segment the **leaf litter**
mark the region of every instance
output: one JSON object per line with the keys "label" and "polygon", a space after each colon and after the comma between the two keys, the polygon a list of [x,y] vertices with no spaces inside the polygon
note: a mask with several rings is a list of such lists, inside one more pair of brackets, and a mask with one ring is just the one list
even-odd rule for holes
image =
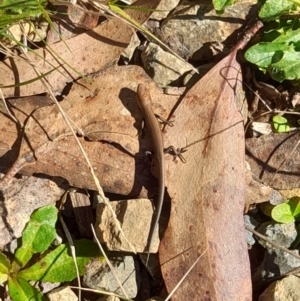
{"label": "leaf litter", "polygon": [[[165,143],[171,142],[179,147],[188,147],[187,164],[182,164],[177,161],[173,161],[171,156],[166,158],[168,190],[172,200],[172,208],[169,226],[162,242],[160,253],[161,261],[166,262],[169,257],[179,259],[176,255],[180,251],[174,246],[179,245],[182,250],[189,250],[190,260],[183,263],[176,262],[175,266],[191,266],[194,260],[208,247],[207,251],[201,260],[191,273],[190,278],[200,270],[208,273],[203,280],[194,286],[193,291],[203,293],[215,286],[214,290],[209,293],[218,297],[218,281],[223,282],[229,268],[234,261],[236,277],[241,281],[226,288],[222,285],[222,291],[227,290],[229,294],[249,295],[250,279],[246,245],[244,241],[242,213],[244,184],[238,180],[244,177],[244,167],[243,126],[243,118],[237,110],[235,102],[236,88],[241,82],[239,68],[234,52],[220,63],[186,94],[178,110],[171,114],[177,125],[164,131]],[[128,194],[134,183],[134,177],[120,177],[120,172],[136,175],[134,154],[138,152],[139,144],[136,123],[140,118],[137,110],[135,94],[137,83],[144,82],[149,88],[156,101],[172,99],[171,109],[178,98],[163,94],[139,67],[114,67],[106,70],[98,77],[93,77],[93,83],[86,79],[80,80],[73,87],[68,96],[61,104],[68,117],[80,130],[77,134],[83,134],[85,139],[95,141],[103,141],[107,143],[97,143],[94,150],[91,141],[84,141],[88,155],[92,162],[94,158],[104,162],[95,167],[106,191],[123,194]],[[59,172],[56,176],[67,178],[72,184],[78,179],[87,178],[88,172],[83,172],[84,162],[80,161],[80,154],[75,152],[76,148],[56,106],[50,104],[40,108],[25,107],[22,102],[22,112],[17,104],[18,100],[13,100],[12,109],[20,122],[25,124],[26,142],[21,143],[19,159],[24,159],[33,149],[38,161],[23,168],[32,173],[41,172],[53,175],[53,170]],[[163,265],[163,272],[167,286],[174,287],[183,275],[180,271],[174,272],[174,261],[167,265]],[[10,124],[15,136],[7,145],[10,149],[18,137],[17,126]],[[218,78],[220,85],[204,85],[208,88],[203,90],[203,82],[210,82],[212,78]],[[173,298],[183,298],[184,284],[175,294]],[[196,206],[198,213],[194,218],[184,218],[191,215],[190,210],[194,211]],[[5,119],[0,123],[7,127],[12,121]],[[58,157],[65,163],[56,169]],[[179,200],[185,204],[184,209],[178,210]],[[227,256],[228,261],[224,261],[224,254],[230,251],[231,256]],[[212,262],[218,267],[218,272],[213,271]],[[119,181],[119,189],[115,189],[115,181]],[[113,143],[124,148],[112,148]],[[217,264],[217,258],[222,258],[222,264]],[[168,269],[172,269],[172,278],[167,277],[170,273]],[[115,170],[111,164],[107,162],[116,162]],[[232,222],[224,227],[229,217]],[[39,164],[46,169],[38,170]],[[194,182],[188,177],[193,174]],[[217,248],[226,244],[227,248]],[[201,167],[196,169],[194,162]],[[189,238],[185,243],[183,236]],[[119,78],[113,78],[117,72]],[[230,201],[236,205],[230,207]],[[7,118],[4,113],[0,118]],[[202,185],[195,185],[199,180]],[[191,229],[187,236],[186,229]],[[222,223],[222,233],[219,227]],[[202,131],[198,132],[201,124]],[[170,110],[164,113],[169,115]],[[182,188],[177,187],[179,182]],[[212,276],[217,273],[219,277]],[[218,86],[222,87],[221,93]],[[178,130],[182,133],[179,137]],[[218,157],[220,162],[215,162]],[[120,183],[121,178],[125,183]],[[231,219],[236,215],[236,220]]]}
{"label": "leaf litter", "polygon": [[[245,255],[245,245],[239,250],[235,249],[234,243],[241,242],[242,227],[241,214],[243,207],[242,202],[234,202],[233,198],[242,195],[242,185],[230,186],[244,176],[240,172],[243,163],[242,156],[237,146],[232,149],[232,145],[241,145],[243,139],[241,131],[235,134],[236,127],[242,122],[233,105],[226,106],[220,102],[229,95],[227,100],[231,101],[239,93],[237,87],[241,80],[237,63],[232,54],[225,59],[181,99],[179,109],[169,114],[179,97],[165,95],[138,67],[112,67],[105,70],[97,77],[77,81],[67,98],[62,102],[62,106],[78,130],[78,134],[101,182],[105,191],[126,195],[147,196],[143,186],[149,187],[153,180],[143,160],[134,158],[146,146],[140,145],[139,134],[142,122],[135,104],[136,83],[146,83],[150,88],[156,109],[160,114],[175,120],[175,129],[166,128],[164,132],[166,144],[170,142],[179,147],[188,145],[187,165],[181,166],[180,162],[172,160],[171,156],[166,156],[167,166],[167,188],[172,201],[172,210],[168,229],[162,243],[160,253],[161,263],[166,262],[180,251],[173,246],[179,246],[181,250],[188,250],[188,257],[178,263],[171,262],[163,266],[163,273],[166,284],[171,289],[183,273],[174,271],[174,267],[188,266],[207,246],[207,252],[189,277],[197,280],[197,272],[205,270],[209,274],[201,276],[206,280],[189,288],[189,294],[208,293],[218,297],[218,281],[223,282],[229,269],[222,259],[221,269],[216,272],[211,262],[218,265],[217,256],[222,257],[226,252],[217,248],[223,237],[228,249]],[[9,101],[9,107],[21,122],[25,124],[25,131],[21,135],[18,126],[11,121],[3,109],[1,115],[0,154],[10,159],[0,161],[2,171],[6,171],[15,160],[20,163],[14,171],[29,175],[39,173],[59,176],[67,179],[73,186],[95,189],[95,186],[84,161],[74,141],[56,108],[47,97],[34,97],[27,101],[16,99]],[[236,276],[240,280],[234,284],[243,288],[239,293],[244,297],[250,294],[249,275],[247,259],[239,267],[238,259],[229,258],[228,265],[237,264]],[[32,95],[42,87],[36,86],[31,90],[26,88],[5,90],[8,95]],[[215,176],[226,174],[229,165],[237,171],[232,180],[231,176],[220,184],[212,185]],[[221,89],[205,85],[220,71],[223,82]],[[65,84],[65,79],[61,82],[53,80],[54,91],[60,91]],[[181,300],[186,290],[184,284],[175,295],[174,300]],[[232,62],[231,67],[237,68],[232,74],[222,64],[228,61]],[[218,95],[214,104],[208,103],[216,91],[222,91],[223,95]],[[200,210],[196,220],[185,218],[192,215],[196,207]],[[233,286],[226,292],[237,294],[238,289]],[[195,111],[199,120],[195,121],[189,118]],[[227,219],[231,221],[230,229],[224,228]],[[229,190],[240,191],[238,195],[232,196]],[[218,149],[218,145],[226,145],[231,143],[228,148]],[[196,253],[194,253],[192,240],[196,243]],[[234,160],[226,157],[234,152]],[[231,142],[231,135],[240,140]],[[220,158],[220,164],[216,163],[214,158]],[[222,231],[214,226],[221,224]],[[227,243],[230,235],[233,244]],[[117,50],[112,57],[118,57]],[[227,206],[234,209],[227,212]],[[181,201],[186,205],[182,210]],[[34,151],[36,157],[29,156]],[[233,230],[235,226],[241,233]],[[191,130],[191,136],[185,135]],[[188,220],[188,224],[179,224]],[[201,132],[192,131],[200,128]],[[230,206],[230,201],[236,205]],[[237,219],[231,219],[237,214]],[[240,256],[241,261],[246,258]],[[227,132],[231,134],[228,139]],[[40,101],[44,102],[43,108]],[[195,109],[202,106],[201,110]],[[229,74],[229,80],[225,78]]]}

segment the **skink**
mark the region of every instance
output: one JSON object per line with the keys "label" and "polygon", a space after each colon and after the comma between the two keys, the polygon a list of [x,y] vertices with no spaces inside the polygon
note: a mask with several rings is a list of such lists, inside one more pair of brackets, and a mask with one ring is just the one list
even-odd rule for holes
{"label": "skink", "polygon": [[149,237],[147,245],[147,249],[148,249],[146,265],[147,267],[150,254],[151,243],[152,243],[154,233],[158,224],[160,217],[163,203],[165,188],[165,175],[164,152],[164,146],[163,142],[162,133],[157,119],[152,109],[152,103],[150,93],[148,89],[144,85],[140,84],[137,89],[138,99],[138,103],[143,115],[151,141],[153,145],[153,150],[157,160],[158,168],[158,177],[159,183],[158,194],[158,198],[155,215],[154,223],[151,225]]}

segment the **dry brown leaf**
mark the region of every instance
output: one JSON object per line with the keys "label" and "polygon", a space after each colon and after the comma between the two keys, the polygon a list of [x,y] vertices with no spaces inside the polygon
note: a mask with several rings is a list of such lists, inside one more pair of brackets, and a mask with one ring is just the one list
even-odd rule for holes
{"label": "dry brown leaf", "polygon": [[[98,25],[99,16],[93,16],[91,20],[90,17],[92,15],[86,13],[81,9],[72,5],[68,6],[57,6],[57,15],[60,15],[59,20],[54,19],[52,24],[47,33],[46,41],[47,45],[51,45],[60,41],[69,39],[77,35],[93,29]],[[95,25],[94,23],[97,18],[97,22]],[[85,22],[88,21],[88,23]]]}
{"label": "dry brown leaf", "polygon": [[299,158],[299,141],[300,135],[298,131],[293,133],[287,133],[264,135],[258,138],[246,139],[246,150],[247,160],[251,167],[253,173],[266,184],[276,189],[288,189],[299,188],[299,175],[300,175],[298,166]]}
{"label": "dry brown leaf", "polygon": [[100,14],[96,14],[97,12],[96,8],[95,8],[89,3],[84,3],[84,9],[79,9],[79,7],[71,5],[68,6],[67,10],[69,19],[71,20],[73,24],[77,24],[79,28],[93,29],[97,26]]}
{"label": "dry brown leaf", "polygon": [[[104,66],[117,60],[120,54],[130,40],[131,33],[129,29],[123,33],[119,31],[120,21],[113,19],[97,27],[93,31],[82,34],[68,40],[57,43],[51,46],[54,55],[43,49],[36,50],[35,53],[28,53],[29,59],[40,72],[44,74],[61,65],[59,69],[46,76],[48,82],[54,92],[60,92],[65,87],[66,83],[72,81],[80,76],[79,74],[87,74],[95,72],[99,70]],[[1,70],[0,81],[3,86],[8,86],[27,81],[37,77],[35,72],[21,56],[19,59],[13,60],[9,58],[1,63]],[[3,89],[4,97],[14,96],[22,96],[39,94],[45,92],[45,88],[39,79],[28,85]]]}
{"label": "dry brown leaf", "polygon": [[[66,83],[78,78],[82,75],[94,73],[106,66],[115,64],[124,48],[127,47],[133,33],[133,29],[117,18],[112,18],[97,27],[92,31],[82,34],[68,40],[57,43],[51,46],[51,53],[42,49],[35,50],[35,53],[29,52],[27,55],[30,61],[40,72],[44,74],[55,68],[59,68],[45,77],[52,88],[52,91],[59,93],[65,87]],[[8,86],[17,84],[31,80],[38,76],[22,55],[17,59],[8,58],[0,63],[1,72],[0,75],[0,83],[4,86]],[[46,91],[45,87],[39,79],[27,85],[3,89],[4,97],[17,96],[23,96],[39,94]],[[148,11],[132,10],[128,9],[127,13],[135,18],[141,23],[145,22],[152,12]],[[154,8],[158,5],[160,1],[156,0],[149,4],[150,8]],[[137,1],[135,5],[145,5],[145,0]]]}
{"label": "dry brown leaf", "polygon": [[[200,255],[207,249],[205,253],[172,298],[172,300],[251,300],[251,279],[243,217],[245,190],[245,162],[243,118],[236,105],[236,91],[242,83],[240,66],[236,60],[236,52],[246,44],[246,39],[237,45],[233,52],[224,59],[203,77],[185,96],[175,113],[175,126],[168,129],[164,137],[165,145],[172,144],[178,147],[188,147],[185,156],[188,163],[184,164],[168,161],[167,172],[167,187],[172,201],[170,221],[160,247],[160,258],[163,275],[168,291],[172,290]],[[251,30],[257,31],[261,24]]]}
{"label": "dry brown leaf", "polygon": [[[166,118],[177,100],[177,96],[164,95],[161,91],[140,67],[134,66],[127,67],[113,67],[90,79],[83,79],[74,84],[68,96],[61,102],[61,106],[73,122],[84,133],[84,137],[80,139],[105,191],[126,195],[138,195],[142,186],[151,187],[152,177],[150,173],[150,168],[145,168],[144,152],[148,147],[139,143],[139,136],[142,126],[142,121],[136,99],[136,88],[139,83],[145,83],[157,97],[157,102],[162,101],[163,105],[154,104],[157,113]],[[16,161],[15,165],[22,169],[23,174],[41,173],[66,178],[72,186],[84,188],[95,189],[96,187],[80,151],[56,106],[48,99],[38,97],[26,99],[15,99],[10,101],[11,108],[20,122],[25,124],[25,138],[20,149],[21,140],[22,136],[18,127],[4,112],[0,115],[0,157],[0,169],[5,172]],[[33,150],[37,159],[37,163],[32,158],[31,151]],[[141,142],[145,144],[148,140],[142,139]],[[20,151],[19,160],[16,159]]]}

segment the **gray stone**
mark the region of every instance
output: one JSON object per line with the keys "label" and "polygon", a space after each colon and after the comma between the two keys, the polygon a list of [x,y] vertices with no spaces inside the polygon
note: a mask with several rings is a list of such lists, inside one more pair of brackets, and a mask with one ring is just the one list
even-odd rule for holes
{"label": "gray stone", "polygon": [[[259,238],[258,242],[267,249],[264,260],[260,266],[257,270],[253,277],[256,281],[260,281],[260,279],[265,279],[271,278],[275,276],[279,276],[291,271],[291,270],[300,266],[300,259],[299,259],[284,251]],[[256,230],[278,244],[283,247],[289,248],[295,240],[297,235],[297,231],[294,223],[284,224],[277,224],[271,222],[262,224],[262,225]],[[299,255],[299,250],[294,250],[295,255]]]}
{"label": "gray stone", "polygon": [[[125,237],[116,230],[114,218],[107,205],[100,203],[97,204],[95,229],[98,239],[106,244],[109,249],[115,251],[122,251],[133,252],[133,247],[136,252],[141,253],[145,251],[147,244],[153,213],[154,215],[153,205],[151,201],[147,199],[131,199],[133,200],[112,201],[110,204],[120,222]],[[156,253],[158,250],[159,242],[158,229],[156,229],[151,246],[151,253]]]}
{"label": "gray stone", "polygon": [[182,76],[192,71],[191,67],[183,61],[177,58],[173,55],[161,49],[160,47],[153,43],[149,43],[148,45],[142,53],[142,60],[145,70],[152,79],[159,85],[164,87],[173,84],[179,85],[178,79]]}
{"label": "gray stone", "polygon": [[2,191],[5,201],[1,202],[0,211],[1,216],[0,223],[0,248],[9,243],[10,243],[12,239],[20,237],[23,230],[30,217],[31,213],[36,209],[40,207],[55,203],[63,195],[64,190],[51,180],[33,177],[23,177],[19,179],[14,178],[8,187]]}
{"label": "gray stone", "polygon": [[212,4],[210,3],[195,5],[191,5],[190,2],[178,6],[167,19],[163,22],[161,27],[162,33],[165,37],[172,38],[181,42],[190,52],[192,60],[208,60],[219,53],[223,53],[226,46],[224,43],[232,33],[233,33],[243,25],[248,14],[251,8],[257,1],[247,1],[239,1],[225,10],[224,14],[218,15],[215,11]]}
{"label": "gray stone", "polygon": [[140,45],[140,41],[136,33],[134,33],[131,38],[131,40],[128,46],[123,51],[121,55],[123,58],[125,63],[128,64],[131,59],[132,59],[134,52],[139,45]]}
{"label": "gray stone", "polygon": [[77,301],[78,299],[77,295],[68,287],[61,287],[56,289],[55,289],[47,294],[49,300],[52,301]]}
{"label": "gray stone", "polygon": [[[248,215],[244,215],[244,219],[245,225],[246,225],[252,229],[256,229],[255,228],[258,224],[253,218]],[[251,232],[246,230],[246,235],[248,247],[249,246],[255,245],[256,241],[253,236],[253,233]]]}
{"label": "gray stone", "polygon": [[[87,265],[85,274],[83,280],[83,284],[91,288],[96,289],[100,289],[118,294],[124,296],[115,277],[106,263],[100,259],[94,259]],[[136,297],[141,281],[140,270],[138,262],[131,256],[126,256],[112,259],[111,258],[111,262],[114,268],[114,271],[130,299]]]}
{"label": "gray stone", "polygon": [[[289,248],[295,240],[297,236],[297,231],[294,223],[282,224],[275,223],[271,222],[267,222],[260,225],[260,227],[256,230],[260,233],[266,236],[270,239],[283,247]],[[273,249],[273,246],[263,240],[259,238],[258,241],[263,247]]]}

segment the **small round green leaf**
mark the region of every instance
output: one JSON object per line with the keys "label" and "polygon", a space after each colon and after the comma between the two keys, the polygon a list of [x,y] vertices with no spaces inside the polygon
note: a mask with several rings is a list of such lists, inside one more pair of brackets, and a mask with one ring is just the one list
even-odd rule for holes
{"label": "small round green leaf", "polygon": [[287,119],[282,116],[278,115],[274,115],[272,119],[273,123],[273,127],[275,131],[275,132],[279,133],[283,133],[288,132],[290,131],[290,127],[288,123]]}
{"label": "small round green leaf", "polygon": [[287,223],[294,222],[294,217],[292,213],[291,208],[288,203],[282,203],[284,204],[280,204],[274,207],[271,214],[273,219],[274,220],[281,223]]}
{"label": "small round green leaf", "polygon": [[287,223],[291,222],[298,221],[300,220],[300,198],[296,196],[289,199],[286,203],[280,204],[274,207],[272,211],[272,217],[275,221],[283,223]]}

